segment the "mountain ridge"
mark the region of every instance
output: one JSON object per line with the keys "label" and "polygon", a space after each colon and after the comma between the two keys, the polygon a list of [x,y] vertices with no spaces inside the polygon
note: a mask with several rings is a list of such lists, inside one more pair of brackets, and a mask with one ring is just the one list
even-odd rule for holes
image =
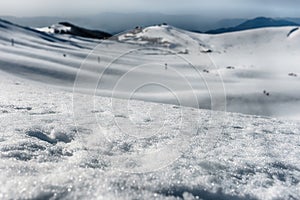
{"label": "mountain ridge", "polygon": [[218,34],[232,32],[248,30],[260,28],[274,27],[293,26],[299,26],[299,24],[294,22],[282,19],[276,19],[264,17],[256,17],[258,18],[251,19],[244,22],[236,26],[227,28],[223,28],[207,31],[204,33],[213,34]]}
{"label": "mountain ridge", "polygon": [[42,32],[52,33],[59,34],[67,34],[82,37],[96,39],[103,39],[108,38],[112,36],[110,33],[99,30],[93,30],[81,27],[73,24],[69,22],[60,22],[57,24],[55,24],[48,27],[40,28],[38,28],[36,29]]}

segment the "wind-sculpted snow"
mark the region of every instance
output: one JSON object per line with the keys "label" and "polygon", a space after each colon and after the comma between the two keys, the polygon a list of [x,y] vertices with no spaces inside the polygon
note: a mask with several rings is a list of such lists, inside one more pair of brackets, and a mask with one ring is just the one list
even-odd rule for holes
{"label": "wind-sculpted snow", "polygon": [[[299,199],[300,164],[299,154],[300,124],[262,117],[227,113],[136,101],[117,100],[124,105],[129,104],[127,113],[110,106],[114,99],[94,96],[95,106],[90,111],[81,106],[81,122],[74,115],[72,105],[72,94],[42,85],[38,86],[33,82],[29,82],[2,74],[0,87],[2,92],[0,103],[1,130],[0,141],[0,195],[1,199],[76,199],[80,198],[101,199],[245,199]],[[165,157],[147,157],[148,160],[136,159],[135,155],[156,152],[171,144],[175,142],[167,153],[161,154]],[[145,167],[145,171],[158,167],[148,173],[129,173],[136,170],[143,171],[141,167]],[[163,126],[162,130],[147,136],[147,130],[152,130]],[[211,136],[213,128],[221,131],[216,135]],[[167,164],[158,158],[170,159],[173,161]],[[135,131],[134,127],[144,130],[145,134]],[[80,95],[82,99],[92,98],[90,96]],[[92,128],[100,125],[101,129]],[[133,158],[128,160],[123,158]]]}

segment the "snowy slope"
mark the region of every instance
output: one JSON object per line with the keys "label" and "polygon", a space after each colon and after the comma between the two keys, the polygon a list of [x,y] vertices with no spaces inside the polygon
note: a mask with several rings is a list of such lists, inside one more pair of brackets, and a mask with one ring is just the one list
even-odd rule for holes
{"label": "snowy slope", "polygon": [[[228,110],[252,114],[277,116],[285,118],[295,119],[299,119],[299,101],[300,73],[298,64],[300,61],[299,53],[300,34],[299,30],[294,27],[287,27],[283,28],[271,28],[240,32],[215,36],[208,35],[200,38],[205,42],[210,44],[211,48],[218,51],[211,55],[214,61],[219,67],[221,73],[225,84],[227,100]],[[263,94],[264,90],[270,93],[270,97]],[[232,67],[235,69],[226,69]]]}
{"label": "snowy slope", "polygon": [[[133,89],[130,85],[139,85],[143,82],[157,82],[175,89],[176,93],[183,102],[181,105],[205,108],[212,108],[211,104],[216,103],[210,101],[212,96],[219,103],[225,103],[228,111],[251,114],[273,116],[298,120],[300,111],[299,74],[299,45],[300,39],[299,30],[294,27],[274,28],[262,29],[219,35],[210,35],[190,33],[170,26],[156,26],[143,29],[139,29],[118,36],[118,42],[107,45],[103,42],[87,60],[93,60],[96,54],[109,57],[113,52],[106,52],[106,46],[121,53],[112,55],[112,59],[106,58],[108,63],[112,62],[111,66],[104,65],[107,71],[99,70],[99,74],[103,73],[98,90],[117,90],[116,83],[121,80],[122,90],[130,94]],[[150,88],[141,95],[135,95],[139,99],[169,103],[167,102],[177,103],[174,99],[160,94],[159,99],[155,98],[154,89]],[[191,101],[194,97],[189,96],[193,91],[198,98],[198,107]],[[127,96],[116,92],[115,96],[128,98]],[[136,68],[148,74],[144,76],[140,74]],[[169,70],[162,70],[167,62]],[[117,74],[108,71],[118,69]],[[170,83],[172,76],[176,83]],[[222,100],[226,95],[226,103]],[[147,77],[150,72],[153,77]],[[83,68],[90,68],[83,64]],[[147,97],[146,93],[151,93]],[[225,108],[222,105],[218,107]],[[110,83],[106,80],[106,76]]]}
{"label": "snowy slope", "polygon": [[[72,86],[72,82],[74,81],[77,71],[83,59],[87,56],[89,52],[96,44],[94,44],[95,40],[91,40],[79,39],[71,37],[58,37],[44,33],[31,29],[18,26],[5,21],[0,21],[1,42],[0,49],[1,52],[0,57],[0,68],[5,71],[32,80],[37,80],[43,82],[47,82],[50,84],[59,84]],[[13,47],[12,44],[12,39],[13,41]]]}
{"label": "snowy slope", "polygon": [[[130,98],[154,102],[160,102],[217,110],[225,110],[249,114],[272,116],[293,119],[299,119],[300,100],[299,85],[299,69],[297,65],[299,61],[299,30],[294,27],[274,28],[261,29],[217,35],[209,35],[192,33],[166,25],[139,28],[104,41],[45,34],[13,25],[1,21],[1,49],[0,69],[29,79],[44,82],[71,90],[77,74],[77,79],[75,91],[106,96],[113,96],[119,98]],[[11,46],[11,38],[15,38],[15,45]],[[156,83],[148,85],[136,88],[147,83]]]}

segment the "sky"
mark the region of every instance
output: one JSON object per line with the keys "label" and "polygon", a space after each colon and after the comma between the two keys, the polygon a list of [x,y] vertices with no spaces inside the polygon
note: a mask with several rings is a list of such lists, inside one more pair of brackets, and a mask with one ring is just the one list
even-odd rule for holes
{"label": "sky", "polygon": [[22,17],[23,16],[53,16],[68,17],[93,15],[94,14],[106,12],[128,13],[145,12],[157,12],[165,14],[194,14],[212,17],[228,18],[231,17],[251,17],[258,16],[281,17],[300,17],[300,0],[208,0],[142,0],[21,0],[4,0],[0,2],[0,13],[2,16],[6,15]]}

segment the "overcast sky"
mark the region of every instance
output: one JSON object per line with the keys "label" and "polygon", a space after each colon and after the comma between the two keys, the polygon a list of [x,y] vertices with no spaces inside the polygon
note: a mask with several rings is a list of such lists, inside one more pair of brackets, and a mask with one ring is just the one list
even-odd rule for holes
{"label": "overcast sky", "polygon": [[184,0],[178,1],[180,0],[1,0],[0,5],[0,15],[25,16],[60,16],[64,17],[69,16],[78,16],[95,14],[103,12],[118,12],[122,13],[141,12],[158,12],[166,14],[197,14],[210,17],[251,17],[258,16],[283,17],[300,17],[300,0]]}

